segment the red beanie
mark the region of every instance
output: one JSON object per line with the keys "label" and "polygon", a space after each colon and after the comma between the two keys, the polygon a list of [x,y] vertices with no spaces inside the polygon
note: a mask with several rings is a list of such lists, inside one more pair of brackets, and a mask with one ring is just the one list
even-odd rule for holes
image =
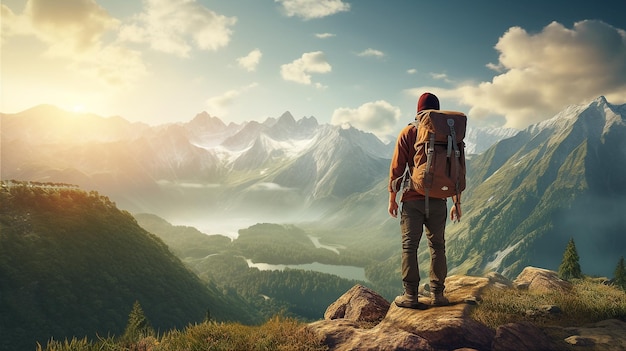
{"label": "red beanie", "polygon": [[439,110],[440,108],[439,100],[438,99],[434,94],[428,92],[421,95],[418,101],[417,108],[417,112],[430,109]]}

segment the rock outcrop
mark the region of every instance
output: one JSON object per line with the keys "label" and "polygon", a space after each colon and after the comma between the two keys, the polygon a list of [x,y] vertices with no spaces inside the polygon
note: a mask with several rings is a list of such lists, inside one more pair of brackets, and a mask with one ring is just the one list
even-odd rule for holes
{"label": "rock outcrop", "polygon": [[356,285],[343,295],[336,301],[328,307],[324,315],[325,320],[333,320],[341,318],[354,321],[367,322],[380,322],[389,308],[391,304],[381,296],[372,290],[361,285]]}
{"label": "rock outcrop", "polygon": [[[387,301],[371,289],[358,285],[354,286],[328,308],[322,320],[308,324],[307,328],[315,333],[331,351],[358,350],[366,351],[399,350],[494,350],[567,350],[582,346],[584,350],[607,350],[626,349],[626,322],[618,320],[608,320],[583,328],[567,328],[555,327],[549,332],[529,322],[507,323],[494,330],[470,317],[471,308],[482,301],[481,293],[486,287],[527,289],[532,292],[542,293],[548,290],[566,292],[571,291],[571,284],[558,278],[556,272],[528,266],[513,282],[496,273],[490,273],[484,277],[455,275],[446,278],[446,295],[450,301],[449,306],[431,307],[424,310],[401,308]],[[544,306],[545,313],[559,313],[559,306]],[[428,305],[430,298],[420,296],[420,301]]]}
{"label": "rock outcrop", "polygon": [[[392,304],[381,324],[386,327],[393,327],[414,333],[428,340],[433,348],[438,349],[469,347],[477,349],[489,348],[494,335],[494,331],[468,317],[472,305],[465,302],[480,299],[480,291],[489,284],[489,280],[485,278],[464,276],[451,276],[446,281],[446,295],[452,305],[443,307],[434,307],[424,310],[416,310],[400,308]],[[429,299],[425,299],[424,303],[429,303]]]}
{"label": "rock outcrop", "polygon": [[557,272],[545,269],[533,267],[526,267],[513,282],[513,285],[519,289],[527,289],[531,292],[540,293],[557,292],[568,293],[572,288],[572,284],[559,278]]}
{"label": "rock outcrop", "polygon": [[[489,284],[489,279],[480,277],[452,276],[446,280],[446,295],[451,302],[450,306],[429,308],[425,310],[418,310],[401,308],[389,303],[370,289],[358,285],[354,287],[332,304],[326,312],[324,320],[312,323],[308,327],[312,330],[333,350],[434,350],[467,347],[478,349],[490,349],[495,332],[470,318],[468,314],[473,302],[480,299],[480,291]],[[371,329],[361,328],[362,322],[381,321]],[[420,301],[429,304],[429,298],[420,297]],[[363,303],[368,299],[372,299],[372,303]],[[361,315],[368,318],[364,320],[359,319]],[[342,313],[342,311],[354,311],[350,313]],[[351,306],[352,301],[357,306]],[[382,304],[381,299],[387,302]]]}

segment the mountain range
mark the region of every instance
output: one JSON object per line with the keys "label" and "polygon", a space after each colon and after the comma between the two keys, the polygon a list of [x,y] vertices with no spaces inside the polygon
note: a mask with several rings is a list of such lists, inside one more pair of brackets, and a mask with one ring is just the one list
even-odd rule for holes
{"label": "mountain range", "polygon": [[[53,106],[42,105],[16,114],[2,114],[2,179],[13,179],[72,183],[87,189],[94,189],[110,196],[120,207],[133,212],[154,213],[175,222],[185,223],[201,216],[239,219],[241,213],[252,213],[266,221],[300,220],[318,218],[332,204],[336,205],[347,197],[370,189],[386,176],[393,145],[384,143],[372,134],[352,128],[321,124],[313,117],[305,117],[297,121],[288,111],[277,118],[269,118],[262,122],[231,123],[227,124],[203,111],[187,123],[170,124],[153,127],[139,123],[131,123],[119,117],[104,118],[91,114],[80,114],[63,111]],[[469,131],[467,144],[474,150],[486,148],[485,140],[490,143],[511,134],[512,130],[476,130]]]}
{"label": "mountain range", "polygon": [[[321,124],[312,116],[297,120],[288,112],[263,122],[225,123],[203,111],[189,122],[156,126],[129,122],[120,117],[104,117],[66,112],[52,106],[43,105],[15,114],[2,114],[2,179],[12,179],[71,183],[106,194],[122,208],[132,212],[154,213],[173,223],[195,226],[205,233],[236,236],[239,229],[261,222],[310,223],[333,230],[324,239],[364,246],[373,238],[383,236],[395,241],[398,225],[386,213],[386,189],[388,168],[393,145],[384,143],[373,135],[354,128]],[[525,265],[536,264],[554,270],[558,265],[567,240],[572,236],[579,245],[581,260],[591,273],[609,275],[626,247],[620,234],[626,226],[617,211],[623,207],[624,181],[624,105],[615,106],[600,97],[588,104],[570,106],[550,120],[533,125],[522,131],[507,129],[468,129],[466,141],[468,156],[468,189],[464,197],[464,220],[448,228],[448,239],[452,271],[467,272],[494,270],[513,276]],[[421,259],[426,259],[427,251],[421,251]]]}

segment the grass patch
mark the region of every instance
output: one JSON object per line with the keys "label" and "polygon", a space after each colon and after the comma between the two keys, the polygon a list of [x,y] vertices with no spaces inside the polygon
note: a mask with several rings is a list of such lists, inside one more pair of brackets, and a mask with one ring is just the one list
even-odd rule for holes
{"label": "grass patch", "polygon": [[[622,290],[613,286],[604,285],[590,278],[573,281],[573,290],[569,293],[556,293],[539,294],[512,288],[507,289],[491,288],[485,290],[482,297],[483,301],[479,306],[472,311],[472,318],[494,329],[503,324],[514,322],[527,321],[543,327],[553,326],[570,327],[582,326],[608,319],[619,319],[626,322],[626,293]],[[557,306],[561,312],[546,312],[546,306]]]}
{"label": "grass patch", "polygon": [[270,351],[318,351],[329,350],[313,334],[304,328],[305,324],[294,319],[281,317],[274,317],[262,325],[258,326],[249,326],[236,323],[222,323],[208,322],[189,326],[183,330],[173,330],[158,336],[146,336],[131,343],[119,341],[112,338],[100,339],[99,341],[89,342],[85,339],[60,342],[56,341],[50,341],[45,348],[38,346],[37,351],[79,351],[92,350],[121,351],[163,351],[184,350],[188,351],[231,350]]}

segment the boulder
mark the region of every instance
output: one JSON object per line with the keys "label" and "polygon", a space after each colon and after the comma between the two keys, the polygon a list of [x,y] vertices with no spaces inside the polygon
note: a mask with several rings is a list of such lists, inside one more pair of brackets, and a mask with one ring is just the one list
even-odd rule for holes
{"label": "boulder", "polygon": [[531,292],[536,293],[546,293],[553,292],[568,293],[572,288],[572,284],[559,278],[557,272],[550,270],[533,267],[526,267],[517,277],[513,282],[513,285],[519,289],[527,289]]}
{"label": "boulder", "polygon": [[342,318],[354,321],[367,322],[378,322],[383,319],[390,305],[390,303],[377,293],[370,289],[361,285],[355,285],[327,308],[324,314],[324,318],[330,320]]}

